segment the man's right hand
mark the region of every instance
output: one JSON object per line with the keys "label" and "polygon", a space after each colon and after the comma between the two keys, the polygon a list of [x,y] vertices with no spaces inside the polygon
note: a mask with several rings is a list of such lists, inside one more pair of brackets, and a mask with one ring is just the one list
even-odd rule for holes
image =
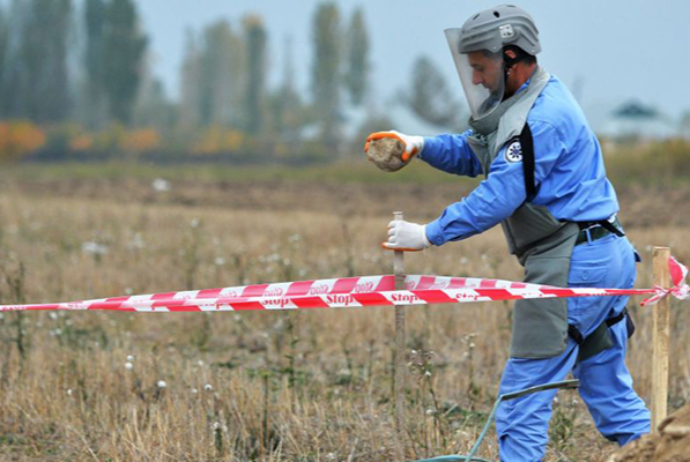
{"label": "man's right hand", "polygon": [[403,152],[401,158],[402,161],[406,164],[416,155],[422,151],[424,147],[424,138],[420,136],[412,136],[403,134],[394,130],[389,131],[372,133],[366,138],[366,142],[364,148],[364,152],[367,153],[371,142],[375,140],[381,140],[379,139],[389,138],[400,141],[403,146]]}

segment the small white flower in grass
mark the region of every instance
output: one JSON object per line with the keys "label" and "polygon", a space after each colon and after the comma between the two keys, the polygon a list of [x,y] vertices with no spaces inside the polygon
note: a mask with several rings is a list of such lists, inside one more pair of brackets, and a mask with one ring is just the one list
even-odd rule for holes
{"label": "small white flower in grass", "polygon": [[226,264],[226,259],[222,257],[216,257],[214,261],[215,265],[218,266],[222,266]]}
{"label": "small white flower in grass", "polygon": [[213,389],[212,385],[211,384],[207,384],[204,386],[204,390],[207,391],[212,391]]}
{"label": "small white flower in grass", "polygon": [[130,362],[126,362],[125,365],[126,370],[132,370],[133,368],[133,364]]}
{"label": "small white flower in grass", "polygon": [[217,430],[221,428],[221,424],[218,422],[214,422],[212,428],[213,426],[213,430]]}
{"label": "small white flower in grass", "polygon": [[72,389],[68,389],[67,391],[67,395],[70,396],[72,396],[73,392],[73,390]]}
{"label": "small white flower in grass", "polygon": [[425,371],[425,376],[430,377],[432,375],[431,371],[427,371],[429,370]]}
{"label": "small white flower in grass", "polygon": [[326,460],[331,461],[332,461],[336,460],[336,456],[335,454],[331,452],[326,455]]}
{"label": "small white flower in grass", "polygon": [[201,367],[204,365],[204,361],[202,360],[198,360],[197,364],[200,368]]}
{"label": "small white flower in grass", "polygon": [[57,313],[53,312],[51,312],[50,315],[49,315],[52,320],[57,320],[58,318],[58,317]]}
{"label": "small white flower in grass", "polygon": [[161,380],[160,379],[157,383],[157,387],[163,389],[167,387],[167,383],[165,381]]}
{"label": "small white flower in grass", "polygon": [[104,255],[108,253],[108,247],[104,245],[98,243],[94,241],[88,241],[82,244],[82,252],[97,255]]}
{"label": "small white flower in grass", "polygon": [[434,409],[429,408],[429,409],[426,410],[426,415],[433,415],[435,413]]}
{"label": "small white flower in grass", "polygon": [[128,249],[131,250],[143,249],[147,246],[146,245],[140,233],[136,232],[133,236],[127,246]]}
{"label": "small white flower in grass", "polygon": [[133,355],[128,355],[126,358],[127,361],[130,362],[134,361],[134,359],[135,359]]}
{"label": "small white flower in grass", "polygon": [[152,183],[152,188],[157,192],[165,192],[170,191],[171,187],[171,185],[169,181],[161,178],[156,178]]}
{"label": "small white flower in grass", "polygon": [[192,388],[191,391],[192,394],[198,394],[199,390],[196,388]]}

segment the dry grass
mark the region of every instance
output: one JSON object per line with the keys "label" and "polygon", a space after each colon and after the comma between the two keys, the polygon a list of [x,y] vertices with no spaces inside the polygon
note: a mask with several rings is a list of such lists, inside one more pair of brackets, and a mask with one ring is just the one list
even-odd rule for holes
{"label": "dry grass", "polygon": [[[68,460],[81,461],[393,461],[392,377],[393,311],[385,307],[368,309],[234,314],[5,313],[0,321],[0,461]],[[0,295],[3,303],[57,301],[262,282],[391,273],[391,258],[377,247],[392,210],[403,209],[410,220],[429,220],[459,192],[450,185],[359,185],[283,181],[279,184],[173,182],[171,192],[154,193],[147,180],[103,182],[88,180],[66,186],[48,181],[26,185],[4,177],[0,194]],[[508,348],[511,310],[506,303],[409,308],[408,313],[408,349],[417,351],[410,362],[408,459],[467,451],[493,402]],[[407,272],[519,279],[522,271],[507,252],[499,229],[473,239],[407,257]],[[574,392],[561,392],[556,408],[547,460],[594,460],[615,449],[596,433],[582,403]],[[628,233],[646,258],[638,286],[648,286],[651,266],[649,245],[672,245],[677,258],[690,261],[685,225],[667,211],[668,226],[655,226],[631,216]],[[675,309],[671,372],[671,408],[688,401],[690,377],[687,310]],[[641,395],[649,396],[650,311],[635,308],[639,329],[630,346],[630,365]],[[662,214],[670,193],[662,197],[645,197],[657,215]],[[497,459],[496,443],[490,436],[480,453]]]}

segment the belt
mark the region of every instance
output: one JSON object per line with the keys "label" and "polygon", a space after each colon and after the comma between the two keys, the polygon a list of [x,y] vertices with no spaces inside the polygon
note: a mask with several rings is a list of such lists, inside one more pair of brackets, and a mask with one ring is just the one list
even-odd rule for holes
{"label": "belt", "polygon": [[578,222],[577,224],[580,229],[580,232],[575,243],[575,246],[588,242],[603,238],[611,234],[614,234],[620,237],[626,236],[617,217],[612,221],[604,220],[593,222]]}

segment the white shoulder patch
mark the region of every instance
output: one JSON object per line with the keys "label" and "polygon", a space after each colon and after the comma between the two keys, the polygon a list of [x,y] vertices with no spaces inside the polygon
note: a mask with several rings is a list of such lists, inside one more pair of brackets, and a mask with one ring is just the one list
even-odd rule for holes
{"label": "white shoulder patch", "polygon": [[507,163],[516,163],[522,161],[523,158],[521,145],[518,139],[510,142],[506,148],[504,153],[504,157]]}

